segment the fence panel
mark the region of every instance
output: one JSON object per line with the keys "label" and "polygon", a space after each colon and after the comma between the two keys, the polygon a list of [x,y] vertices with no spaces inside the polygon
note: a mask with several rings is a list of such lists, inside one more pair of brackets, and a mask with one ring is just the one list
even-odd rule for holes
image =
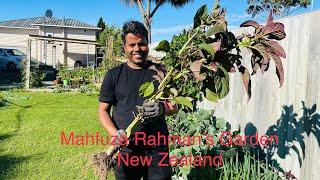
{"label": "fence panel", "polygon": [[[284,23],[287,36],[281,43],[287,54],[287,58],[282,61],[284,66],[285,78],[283,86],[279,89],[279,82],[276,75],[273,61],[268,71],[262,75],[260,71],[252,78],[252,96],[249,102],[247,102],[247,96],[239,73],[235,73],[230,76],[230,91],[227,97],[215,104],[211,104],[207,100],[198,105],[205,109],[215,109],[216,116],[224,118],[230,122],[235,130],[240,125],[243,132],[256,131],[261,135],[266,134],[267,130],[277,126],[277,134],[287,141],[296,140],[291,144],[284,144],[278,146],[275,157],[281,165],[287,171],[292,170],[292,173],[299,179],[317,180],[320,175],[318,169],[320,166],[320,150],[319,146],[320,138],[320,110],[318,106],[315,112],[311,115],[306,114],[306,107],[310,109],[320,103],[320,22],[320,11],[311,12],[311,13],[280,19],[279,21]],[[250,60],[248,52],[242,52],[246,67],[250,67]],[[233,31],[237,34],[246,31],[243,29],[238,29]],[[308,137],[308,131],[313,130]],[[303,110],[303,102],[306,106]]]}

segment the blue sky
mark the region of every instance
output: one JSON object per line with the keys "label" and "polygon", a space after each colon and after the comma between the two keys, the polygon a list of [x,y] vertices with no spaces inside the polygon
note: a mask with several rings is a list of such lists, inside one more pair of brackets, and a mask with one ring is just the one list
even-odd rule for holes
{"label": "blue sky", "polygon": [[[1,1],[0,12],[0,21],[43,16],[47,9],[52,9],[54,17],[67,18],[73,18],[96,26],[99,17],[103,17],[107,24],[116,26],[120,28],[125,21],[130,20],[141,20],[141,16],[137,7],[135,6],[131,7],[126,5],[119,0],[12,0],[8,1]],[[153,19],[153,25],[152,29],[153,33],[153,41],[159,41],[163,39],[170,40],[173,34],[178,34],[182,29],[190,26],[193,22],[193,17],[196,11],[202,4],[207,4],[210,9],[213,4],[214,0],[193,0],[195,1],[179,9],[174,8],[169,5],[165,5],[159,8]],[[221,0],[221,5],[227,9],[227,19],[230,27],[237,27],[242,22],[252,17],[246,14],[245,10],[247,6],[247,0]],[[314,0],[314,10],[320,9],[320,0]],[[310,5],[307,10],[303,9],[293,12],[295,14],[312,10]],[[256,17],[257,20],[261,20],[265,18],[264,15]]]}

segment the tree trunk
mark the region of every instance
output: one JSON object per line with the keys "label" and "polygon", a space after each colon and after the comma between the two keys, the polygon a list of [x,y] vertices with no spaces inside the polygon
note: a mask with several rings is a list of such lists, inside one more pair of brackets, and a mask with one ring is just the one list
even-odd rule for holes
{"label": "tree trunk", "polygon": [[146,20],[147,24],[148,36],[148,43],[151,44],[151,16],[150,12],[151,8],[151,0],[148,0],[147,7],[147,12],[146,16],[147,14]]}
{"label": "tree trunk", "polygon": [[148,35],[148,43],[151,44],[151,24],[149,24],[147,25]]}

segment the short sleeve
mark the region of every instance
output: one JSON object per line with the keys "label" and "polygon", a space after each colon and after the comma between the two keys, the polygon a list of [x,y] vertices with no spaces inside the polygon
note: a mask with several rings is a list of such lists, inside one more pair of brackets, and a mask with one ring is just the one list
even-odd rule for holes
{"label": "short sleeve", "polygon": [[108,71],[105,76],[101,86],[100,94],[99,99],[100,102],[106,102],[104,103],[114,104],[115,100],[115,94],[114,90],[115,90],[114,86],[115,86],[114,82],[115,82],[113,78],[112,71]]}

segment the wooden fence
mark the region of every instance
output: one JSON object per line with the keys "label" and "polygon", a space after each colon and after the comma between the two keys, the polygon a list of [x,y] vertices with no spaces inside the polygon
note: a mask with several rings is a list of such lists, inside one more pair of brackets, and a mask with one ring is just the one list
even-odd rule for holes
{"label": "wooden fence", "polygon": [[[272,61],[268,72],[262,75],[260,71],[252,78],[252,96],[249,102],[239,73],[232,74],[230,78],[230,93],[215,105],[205,101],[198,105],[205,109],[215,109],[215,115],[224,118],[231,123],[232,126],[235,130],[240,124],[243,134],[257,131],[260,135],[267,134],[279,134],[279,146],[269,149],[265,149],[270,151],[274,150],[274,156],[285,171],[291,170],[294,175],[299,179],[306,180],[314,180],[319,179],[320,175],[319,167],[320,167],[320,102],[320,11],[315,11],[310,13],[284,18],[276,21],[284,23],[287,36],[281,43],[287,54],[287,58],[282,61],[284,66],[285,78],[283,86],[279,89],[279,83],[275,71],[275,67]],[[245,61],[246,67],[250,67],[250,60],[248,52],[243,52],[243,58]],[[233,31],[237,34],[243,32],[243,29],[238,29]]]}

